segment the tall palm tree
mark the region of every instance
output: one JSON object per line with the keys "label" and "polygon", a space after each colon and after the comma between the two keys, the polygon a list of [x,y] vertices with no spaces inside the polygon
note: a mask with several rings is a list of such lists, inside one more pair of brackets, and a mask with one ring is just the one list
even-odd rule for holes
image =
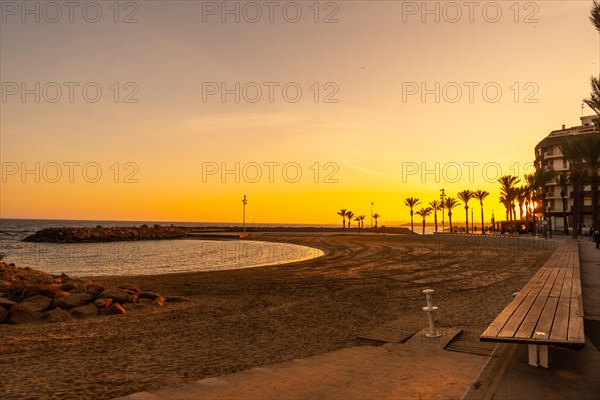
{"label": "tall palm tree", "polygon": [[466,214],[466,232],[468,235],[469,231],[469,227],[468,210],[469,208],[468,203],[474,196],[474,192],[471,192],[473,191],[467,189],[462,191],[457,194],[457,196],[464,204],[464,206]]}
{"label": "tall palm tree", "polygon": [[360,216],[355,216],[354,219],[354,221],[358,222],[357,223],[357,227],[360,228],[361,226],[360,220],[361,222]]}
{"label": "tall palm tree", "polygon": [[378,227],[377,222],[381,215],[377,213],[373,214],[372,216],[375,222],[375,226],[373,227],[377,228]]}
{"label": "tall palm tree", "polygon": [[446,197],[444,201],[444,208],[448,210],[449,224],[450,228],[450,232],[453,232],[452,217],[452,209],[459,205],[459,204],[455,198],[451,197]]}
{"label": "tall palm tree", "polygon": [[485,225],[483,203],[484,199],[489,196],[489,192],[488,192],[484,190],[476,190],[474,194],[474,198],[478,200],[479,200],[480,204],[481,212],[481,235],[485,234],[485,230],[484,227]]}
{"label": "tall palm tree", "polygon": [[408,197],[410,198],[406,198],[404,204],[409,207],[410,207],[411,225],[411,231],[414,232],[413,213],[413,207],[416,207],[419,203],[420,205],[420,201],[418,198]]}
{"label": "tall palm tree", "polygon": [[350,229],[351,225],[352,218],[354,217],[354,213],[352,211],[348,211],[346,212],[346,216],[348,219],[348,229]]}
{"label": "tall palm tree", "polygon": [[[511,175],[503,175],[498,180],[501,186],[500,195],[501,193],[501,201],[506,208],[507,206],[507,221],[510,221],[512,227],[512,222],[515,218],[514,202],[516,197],[516,185],[521,181],[518,177]],[[516,225],[515,227],[514,227],[516,232]]]}
{"label": "tall palm tree", "polygon": [[428,208],[421,208],[418,212],[417,210],[416,214],[422,217],[422,234],[425,235],[425,229],[426,221],[426,217],[430,215],[432,211],[432,208],[430,207],[426,207]]}
{"label": "tall palm tree", "polygon": [[341,209],[338,213],[337,211],[337,215],[340,215],[343,219],[343,228],[344,230],[346,226],[345,222],[345,219],[347,214],[347,210],[345,209]]}
{"label": "tall palm tree", "polygon": [[434,214],[435,231],[437,234],[438,230],[438,225],[437,212],[442,209],[442,205],[441,201],[437,200],[432,200],[429,204]]}
{"label": "tall palm tree", "polygon": [[560,194],[562,202],[563,216],[563,231],[565,235],[569,235],[569,231],[567,213],[567,200],[566,196],[568,192],[568,186],[570,182],[568,174],[562,173],[555,176],[555,182],[560,186],[561,190]]}

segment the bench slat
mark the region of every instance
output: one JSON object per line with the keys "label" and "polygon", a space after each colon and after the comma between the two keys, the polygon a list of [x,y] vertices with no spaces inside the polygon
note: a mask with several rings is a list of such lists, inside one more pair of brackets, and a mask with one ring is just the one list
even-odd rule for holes
{"label": "bench slat", "polygon": [[568,328],[569,322],[570,302],[570,298],[566,297],[561,297],[559,299],[550,335],[550,339],[554,340],[567,341]]}

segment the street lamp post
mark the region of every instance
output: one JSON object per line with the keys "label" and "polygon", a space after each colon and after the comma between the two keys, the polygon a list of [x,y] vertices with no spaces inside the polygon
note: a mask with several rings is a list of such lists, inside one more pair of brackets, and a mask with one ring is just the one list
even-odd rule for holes
{"label": "street lamp post", "polygon": [[246,230],[245,223],[245,212],[247,203],[247,199],[245,194],[242,201],[243,205],[243,232],[247,231]]}
{"label": "street lamp post", "polygon": [[439,190],[441,191],[440,197],[442,206],[442,233],[445,233],[445,219],[444,215],[445,215],[444,211],[445,207],[444,206],[445,195],[445,191],[443,188]]}
{"label": "street lamp post", "polygon": [[373,208],[374,202],[371,202],[371,215],[370,224],[372,230],[373,227]]}

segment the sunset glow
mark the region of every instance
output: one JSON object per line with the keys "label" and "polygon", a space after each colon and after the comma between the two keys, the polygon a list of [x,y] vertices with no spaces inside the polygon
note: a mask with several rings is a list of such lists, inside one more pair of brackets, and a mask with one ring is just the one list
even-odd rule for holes
{"label": "sunset glow", "polygon": [[[257,21],[256,9],[240,8],[239,15],[222,13],[222,2],[154,1],[133,3],[137,8],[109,9],[109,3],[99,3],[103,13],[98,23],[88,22],[76,7],[70,24],[66,8],[56,24],[48,21],[56,16],[54,9],[40,10],[40,20],[3,5],[0,42],[2,91],[1,134],[2,184],[0,214],[4,218],[37,218],[241,222],[243,194],[248,196],[247,223],[342,223],[335,212],[343,207],[368,216],[372,201],[383,225],[409,221],[409,211],[402,200],[411,195],[426,203],[438,198],[441,187],[451,196],[464,189],[486,189],[491,195],[485,200],[486,219],[504,213],[496,180],[500,175],[533,173],[534,146],[552,130],[579,124],[579,116],[593,112],[580,104],[589,93],[589,77],[598,72],[598,35],[588,21],[590,1],[501,3],[501,15],[498,21],[484,1],[471,12],[464,5],[457,20],[456,10],[441,8],[429,15],[419,8],[422,2],[368,1],[301,3],[302,17],[292,24],[292,9],[274,8],[271,22],[266,7]],[[464,212],[456,211],[457,222],[464,220]],[[476,218],[478,224],[479,205],[473,200]]]}

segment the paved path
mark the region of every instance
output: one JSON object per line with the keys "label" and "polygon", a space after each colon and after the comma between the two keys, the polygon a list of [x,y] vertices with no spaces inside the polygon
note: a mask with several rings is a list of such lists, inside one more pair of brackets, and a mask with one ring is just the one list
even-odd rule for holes
{"label": "paved path", "polygon": [[135,394],[121,398],[121,400],[181,400],[204,399],[227,400],[231,399],[250,400],[363,400],[367,399],[390,400],[414,398],[441,399],[460,399],[464,392],[486,363],[488,357],[442,350],[447,340],[426,338],[421,330],[405,344],[387,344],[379,347],[369,346],[358,346],[302,359],[215,378],[210,378],[182,386]]}

